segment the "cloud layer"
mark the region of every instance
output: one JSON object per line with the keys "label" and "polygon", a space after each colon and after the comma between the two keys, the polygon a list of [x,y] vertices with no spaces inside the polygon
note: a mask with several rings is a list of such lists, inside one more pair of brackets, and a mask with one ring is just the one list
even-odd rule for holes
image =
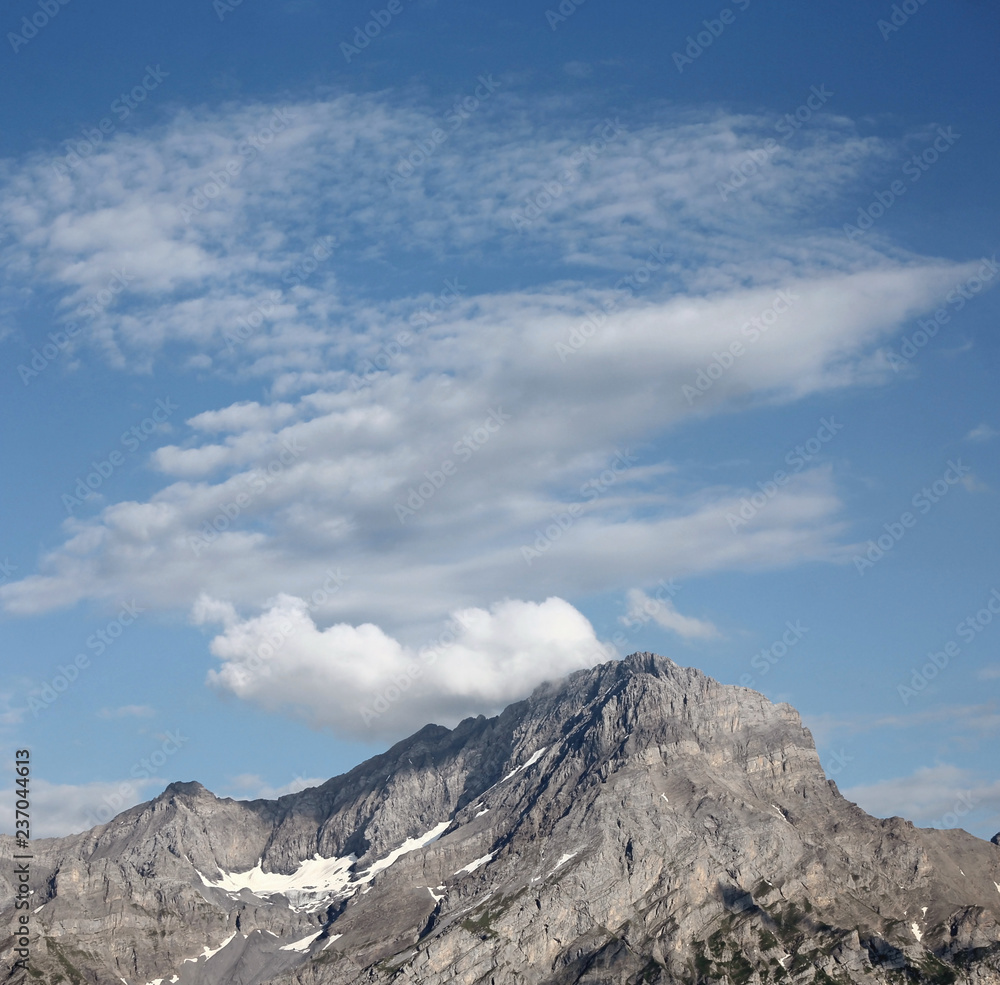
{"label": "cloud layer", "polygon": [[[226,625],[211,647],[223,663],[210,679],[245,699],[332,727],[413,667],[417,649],[451,618],[465,620],[454,646],[413,682],[394,728],[501,706],[537,681],[589,663],[600,649],[589,623],[562,598],[627,591],[631,610],[657,580],[845,559],[850,554],[835,477],[823,466],[801,468],[736,526],[731,520],[760,489],[700,484],[671,462],[663,440],[684,422],[887,379],[883,348],[906,320],[930,308],[975,266],[904,255],[877,237],[850,241],[833,219],[842,195],[884,158],[888,148],[838,117],[819,118],[796,144],[782,144],[744,187],[722,195],[718,189],[774,129],[769,119],[711,113],[700,119],[654,111],[638,122],[524,101],[498,81],[498,94],[421,155],[442,115],[409,97],[340,95],[279,105],[243,104],[184,111],[156,129],[109,139],[84,158],[39,155],[0,166],[0,199],[9,218],[7,306],[33,298],[53,307],[60,330],[77,327],[64,362],[100,358],[122,371],[150,371],[162,363],[213,379],[263,381],[262,399],[196,409],[177,443],[158,447],[148,459],[162,486],[145,501],[123,501],[66,521],[64,542],[40,559],[38,572],[0,587],[0,601],[10,613],[35,614],[86,600],[185,610]],[[689,640],[711,640],[719,630],[668,605],[657,611],[657,624]],[[287,621],[295,631],[267,658],[258,656],[270,633]]]}

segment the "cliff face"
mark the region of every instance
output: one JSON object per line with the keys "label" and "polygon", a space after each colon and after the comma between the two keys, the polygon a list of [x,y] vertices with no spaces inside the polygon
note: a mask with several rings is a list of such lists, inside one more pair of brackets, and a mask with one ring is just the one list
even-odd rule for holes
{"label": "cliff face", "polygon": [[[919,830],[902,819],[876,820],[845,800],[823,774],[811,737],[792,708],[649,654],[637,654],[544,686],[494,719],[468,719],[453,730],[430,725],[384,754],[321,786],[272,801],[220,801],[197,783],[174,783],[159,796],[82,835],[34,843],[34,966],[48,981],[215,983],[497,983],[830,982],[1000,982],[1000,848],[961,831]],[[4,926],[11,927],[12,883],[1,883]],[[4,974],[13,961],[6,941]]]}

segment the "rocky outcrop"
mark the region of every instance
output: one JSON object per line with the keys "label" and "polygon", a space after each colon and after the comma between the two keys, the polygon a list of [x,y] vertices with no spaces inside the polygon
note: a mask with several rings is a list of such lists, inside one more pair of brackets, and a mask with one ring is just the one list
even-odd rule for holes
{"label": "rocky outcrop", "polygon": [[[53,981],[145,982],[331,985],[396,983],[530,985],[695,982],[1000,982],[1000,851],[963,831],[922,830],[899,818],[876,820],[842,797],[823,772],[811,737],[792,708],[649,654],[636,654],[543,686],[495,718],[468,719],[452,730],[431,725],[342,777],[276,801],[220,801],[197,783],[172,784],[161,795],[82,835],[35,843],[33,967]],[[4,918],[10,926],[13,885],[2,883]]]}

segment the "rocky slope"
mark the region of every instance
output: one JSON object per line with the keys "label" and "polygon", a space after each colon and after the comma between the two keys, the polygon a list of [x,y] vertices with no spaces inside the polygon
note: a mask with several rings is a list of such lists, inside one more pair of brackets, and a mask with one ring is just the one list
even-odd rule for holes
{"label": "rocky slope", "polygon": [[[543,686],[493,719],[468,719],[452,730],[430,725],[384,754],[321,786],[272,801],[220,801],[197,783],[173,783],[159,796],[82,835],[34,843],[32,975],[11,972],[13,939],[3,940],[4,981],[280,985],[491,983],[495,985],[571,985],[575,983],[958,982],[1000,985],[1000,847],[959,831],[922,830],[899,818],[876,820],[843,798],[824,775],[810,735],[792,708],[649,654],[637,654]],[[0,919],[11,928],[14,888],[7,865],[0,876]]]}

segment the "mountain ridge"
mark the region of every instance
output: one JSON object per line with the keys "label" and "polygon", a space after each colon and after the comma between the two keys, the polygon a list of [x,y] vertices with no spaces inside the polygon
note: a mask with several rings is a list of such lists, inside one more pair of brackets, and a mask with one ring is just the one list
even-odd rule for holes
{"label": "mountain ridge", "polygon": [[[651,654],[639,653],[546,683],[493,717],[467,718],[451,729],[431,724],[337,778],[274,800],[219,799],[196,781],[170,783],[160,795],[83,834],[35,842],[41,909],[38,966],[84,981],[241,983],[522,982],[526,985],[596,982],[820,981],[889,982],[893,974],[1000,984],[1000,848],[964,832],[918,829],[902,818],[875,819],[844,798],[823,771],[811,735],[794,708]],[[9,888],[0,876],[0,907],[9,907]]]}

